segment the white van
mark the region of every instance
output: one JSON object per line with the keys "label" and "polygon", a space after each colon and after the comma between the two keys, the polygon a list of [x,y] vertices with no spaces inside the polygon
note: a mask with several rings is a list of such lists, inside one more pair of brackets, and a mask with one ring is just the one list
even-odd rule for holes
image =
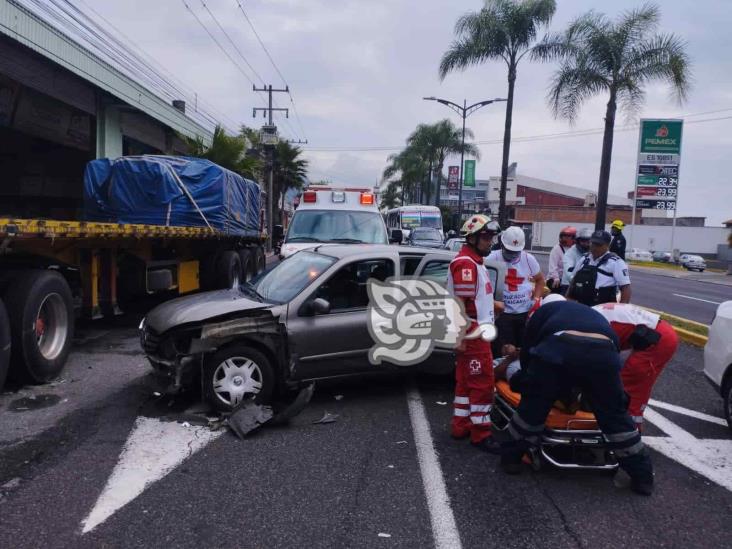
{"label": "white van", "polygon": [[376,204],[376,197],[370,189],[360,188],[335,188],[318,186],[308,188],[303,191],[299,204],[290,223],[281,248],[280,258],[283,259],[300,250],[314,247],[322,243],[335,243],[354,244],[358,243],[379,244],[388,244],[389,240],[385,224]]}

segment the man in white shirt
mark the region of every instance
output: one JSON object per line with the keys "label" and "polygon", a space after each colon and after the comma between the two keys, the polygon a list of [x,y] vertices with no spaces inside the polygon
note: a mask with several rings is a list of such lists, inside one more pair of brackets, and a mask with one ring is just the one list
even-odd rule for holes
{"label": "man in white shirt", "polygon": [[628,266],[621,258],[609,251],[611,236],[607,231],[600,230],[593,232],[590,242],[590,253],[586,254],[577,261],[568,293],[569,298],[590,306],[617,301],[616,291],[620,290],[620,303],[629,303],[631,296],[631,285]]}
{"label": "man in white shirt", "polygon": [[590,240],[593,231],[587,227],[579,230],[576,236],[574,245],[564,254],[563,261],[563,268],[562,279],[560,289],[560,294],[566,296],[568,288],[574,273],[574,269],[577,262],[583,255],[589,252],[590,248]]}
{"label": "man in white shirt", "polygon": [[498,317],[496,321],[497,337],[492,343],[494,355],[498,356],[504,344],[512,344],[520,348],[527,319],[530,311],[538,307],[545,283],[545,279],[538,262],[534,256],[524,250],[525,244],[525,236],[522,228],[513,226],[507,229],[500,235],[501,249],[490,253],[486,259],[498,262],[503,262],[506,266],[506,273],[504,283],[504,310]]}
{"label": "man in white shirt", "polygon": [[567,226],[560,231],[559,237],[559,241],[552,249],[549,256],[547,280],[547,285],[553,293],[560,293],[563,271],[563,259],[566,251],[570,249],[574,242],[577,231],[575,227]]}

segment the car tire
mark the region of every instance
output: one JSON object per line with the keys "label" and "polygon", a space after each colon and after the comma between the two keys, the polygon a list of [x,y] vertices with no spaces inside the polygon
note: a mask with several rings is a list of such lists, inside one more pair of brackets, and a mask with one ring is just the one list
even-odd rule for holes
{"label": "car tire", "polygon": [[238,249],[238,254],[240,259],[241,269],[241,282],[250,281],[256,273],[255,270],[255,265],[256,259],[252,250],[246,248]]}
{"label": "car tire", "polygon": [[[204,399],[216,409],[223,412],[230,412],[244,401],[253,398],[257,404],[268,404],[272,398],[275,386],[275,371],[269,359],[261,351],[246,345],[233,345],[224,348],[207,358],[204,363],[202,385]],[[252,391],[234,396],[226,387],[244,387],[248,385],[254,389],[252,382],[256,382],[259,386],[256,392]],[[232,370],[227,372],[233,366],[239,371]]]}
{"label": "car tire", "polygon": [[10,323],[5,306],[0,299],[0,391],[2,391],[8,372],[10,359],[11,345],[11,334]]}
{"label": "car tire", "polygon": [[239,254],[234,251],[227,250],[222,252],[217,259],[215,277],[216,283],[216,287],[220,289],[231,289],[237,286],[243,281],[241,260]]}
{"label": "car tire", "polygon": [[63,368],[69,353],[74,331],[74,314],[72,293],[68,284],[62,275],[54,271],[37,270],[26,272],[25,276],[19,277],[7,288],[4,298],[11,325],[16,328],[12,331],[12,348],[10,364],[10,375],[24,382],[43,383],[55,378]]}
{"label": "car tire", "polygon": [[722,394],[724,405],[724,414],[729,428],[732,432],[732,375],[728,375],[726,381],[723,386],[722,390]]}

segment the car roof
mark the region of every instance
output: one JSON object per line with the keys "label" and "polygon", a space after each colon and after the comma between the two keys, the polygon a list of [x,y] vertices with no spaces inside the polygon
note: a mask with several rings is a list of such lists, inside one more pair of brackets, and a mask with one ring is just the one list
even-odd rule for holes
{"label": "car roof", "polygon": [[312,251],[340,259],[351,256],[362,255],[372,255],[376,256],[397,253],[401,255],[442,255],[449,258],[455,257],[455,253],[448,250],[434,249],[397,245],[361,244],[322,244],[307,251]]}

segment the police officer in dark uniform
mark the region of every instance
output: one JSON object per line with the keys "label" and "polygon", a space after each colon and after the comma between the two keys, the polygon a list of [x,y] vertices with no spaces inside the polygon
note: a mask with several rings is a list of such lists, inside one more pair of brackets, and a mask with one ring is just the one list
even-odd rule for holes
{"label": "police officer in dark uniform", "polygon": [[611,227],[612,241],[609,248],[610,252],[614,253],[622,259],[625,260],[626,246],[627,242],[622,232],[624,228],[624,224],[622,220],[617,219],[612,222]]}

